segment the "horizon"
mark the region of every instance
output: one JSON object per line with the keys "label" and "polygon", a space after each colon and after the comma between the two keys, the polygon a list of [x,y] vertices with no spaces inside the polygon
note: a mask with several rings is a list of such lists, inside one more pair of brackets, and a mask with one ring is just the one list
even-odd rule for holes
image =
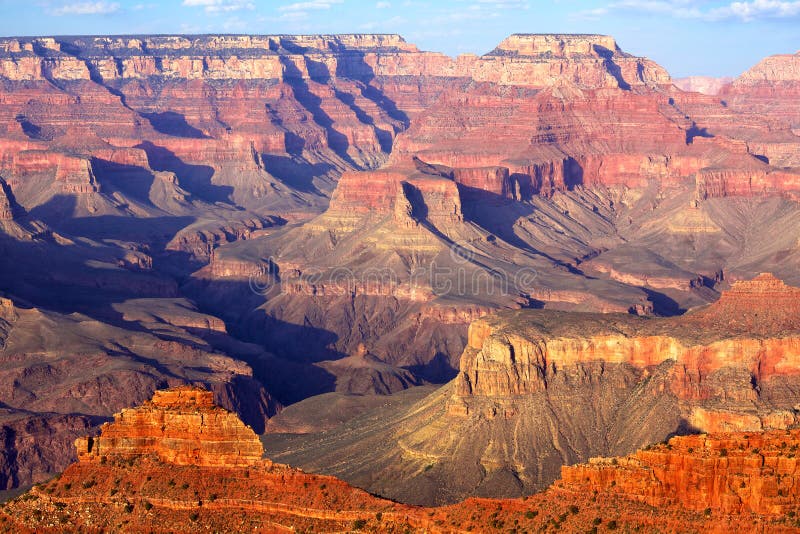
{"label": "horizon", "polygon": [[163,4],[143,3],[137,0],[97,1],[46,0],[30,4],[17,0],[0,0],[5,16],[0,24],[2,37],[97,36],[120,35],[287,35],[396,34],[425,51],[440,52],[452,57],[466,53],[483,55],[512,34],[579,34],[612,36],[624,52],[651,59],[665,68],[675,78],[691,76],[736,77],[769,55],[796,53],[800,48],[795,29],[800,17],[800,1],[772,2],[761,0],[738,1],[640,0],[554,0],[540,3],[522,0],[447,0],[436,3],[414,0],[376,1],[350,0],[322,0],[267,2],[244,0],[173,0]]}

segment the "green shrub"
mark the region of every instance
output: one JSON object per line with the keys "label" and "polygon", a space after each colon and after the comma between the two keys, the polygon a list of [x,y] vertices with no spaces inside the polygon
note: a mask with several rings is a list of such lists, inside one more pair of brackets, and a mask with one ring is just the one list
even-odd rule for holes
{"label": "green shrub", "polygon": [[618,527],[616,520],[611,520],[606,525],[608,530],[616,530]]}
{"label": "green shrub", "polygon": [[364,519],[358,519],[353,521],[352,526],[352,530],[359,530],[363,529],[366,525],[366,520]]}

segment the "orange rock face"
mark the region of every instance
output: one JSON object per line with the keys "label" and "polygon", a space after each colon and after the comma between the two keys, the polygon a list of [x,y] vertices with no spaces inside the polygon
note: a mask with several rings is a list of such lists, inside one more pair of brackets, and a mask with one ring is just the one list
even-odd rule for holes
{"label": "orange rock face", "polygon": [[[145,414],[162,416],[162,434],[152,436],[152,447],[126,448],[99,460],[95,454],[83,454],[64,473],[4,505],[0,513],[0,532],[79,532],[89,530],[122,530],[130,532],[204,531],[237,532],[244,530],[338,532],[343,531],[448,533],[510,529],[539,530],[551,526],[577,532],[590,525],[650,532],[711,531],[791,532],[797,526],[792,518],[800,503],[800,496],[793,482],[797,474],[796,450],[800,444],[799,431],[677,437],[624,458],[594,459],[588,464],[562,468],[562,479],[545,492],[520,499],[470,499],[455,505],[437,508],[411,507],[375,497],[332,477],[308,474],[261,458],[255,445],[245,461],[229,464],[231,448],[220,444],[219,438],[242,438],[243,423],[198,425],[213,432],[195,434],[196,445],[205,450],[207,456],[184,456],[186,441],[173,438],[199,426],[188,417],[204,418],[210,414],[232,415],[214,406],[207,391],[186,387],[157,392],[152,401],[127,412],[102,430],[101,440],[113,435],[139,439],[151,425]],[[128,414],[138,411],[141,417],[131,419]]]}
{"label": "orange rock face", "polygon": [[[726,367],[741,366],[757,380],[768,380],[780,376],[800,374],[794,355],[800,344],[798,314],[800,288],[788,286],[771,274],[765,273],[749,281],[737,281],[712,305],[677,318],[649,320],[618,316],[574,316],[550,322],[546,313],[536,318],[541,322],[524,324],[525,312],[517,312],[517,317],[505,319],[517,325],[517,329],[506,327],[498,332],[495,318],[474,321],[470,327],[467,347],[461,361],[460,395],[496,396],[521,395],[546,389],[547,367],[565,367],[593,361],[630,364],[641,368],[654,367],[668,360],[676,362],[676,372],[672,388],[679,396],[689,399],[710,399],[717,393],[701,384],[703,378]],[[584,329],[569,323],[577,321],[584,325]]]}
{"label": "orange rock face", "polygon": [[800,494],[794,482],[798,475],[797,445],[800,435],[798,430],[788,430],[748,434],[723,434],[674,437],[665,444],[659,444],[622,459],[593,458],[588,464],[562,467],[562,488],[576,493],[596,491],[603,494],[616,494],[660,508],[678,507],[698,511],[708,508],[730,514],[782,515],[796,508]]}
{"label": "orange rock face", "polygon": [[166,463],[180,465],[217,466],[221,467],[253,465],[261,461],[263,449],[257,435],[234,414],[214,404],[212,392],[191,386],[156,392],[152,400],[139,407],[125,410],[115,415],[114,422],[101,426],[101,435],[96,438],[81,438],[76,441],[79,461],[105,461],[110,458],[123,459],[151,455]]}

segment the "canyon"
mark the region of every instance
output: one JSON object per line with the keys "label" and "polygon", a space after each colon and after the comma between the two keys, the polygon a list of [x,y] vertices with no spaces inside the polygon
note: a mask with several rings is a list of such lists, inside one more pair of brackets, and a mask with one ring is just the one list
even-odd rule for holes
{"label": "canyon", "polygon": [[799,288],[790,287],[766,272],[750,281],[738,281],[716,302],[673,318],[644,318],[629,314],[518,310],[493,314],[472,322],[456,379],[426,397],[386,413],[364,413],[352,421],[322,433],[265,439],[268,455],[275,460],[336,476],[388,498],[427,506],[451,504],[469,496],[518,497],[546,488],[560,476],[562,466],[583,462],[594,456],[622,456],[677,434],[772,431],[793,429],[798,423],[796,391],[800,374],[797,362]]}
{"label": "canyon", "polygon": [[[800,255],[800,152],[797,53],[769,57],[730,83],[674,80],[654,61],[626,53],[607,35],[512,34],[487,54],[455,56],[421,50],[398,35],[302,35],[0,37],[0,355],[2,370],[0,489],[26,488],[63,470],[78,457],[68,444],[82,434],[97,439],[100,424],[169,386],[202,385],[263,438],[273,459],[335,475],[385,497],[423,504],[454,503],[470,496],[517,496],[545,488],[560,476],[560,467],[601,455],[623,456],[677,433],[767,431],[795,425],[794,317]],[[565,425],[577,405],[591,407]],[[520,437],[548,429],[522,446]]]}
{"label": "canyon", "polygon": [[563,468],[561,479],[545,491],[522,499],[470,499],[456,505],[437,508],[412,507],[375,497],[332,477],[310,474],[264,459],[259,438],[232,413],[214,404],[210,390],[184,386],[156,392],[151,401],[116,414],[113,422],[103,425],[99,438],[77,438],[78,460],[59,475],[4,505],[0,510],[1,532],[77,532],[89,529],[136,531],[237,532],[243,530],[340,532],[345,531],[454,533],[495,529],[525,532],[553,527],[573,531],[600,527],[608,530],[724,532],[745,529],[754,532],[793,532],[799,527],[794,516],[800,503],[793,481],[797,470],[795,454],[800,442],[798,431],[776,431],[752,434],[732,433],[676,437],[623,458],[594,458],[587,464]]}

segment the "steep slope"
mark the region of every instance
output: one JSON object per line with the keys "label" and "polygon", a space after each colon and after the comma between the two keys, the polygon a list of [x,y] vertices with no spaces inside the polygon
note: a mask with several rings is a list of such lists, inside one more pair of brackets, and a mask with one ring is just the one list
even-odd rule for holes
{"label": "steep slope", "polygon": [[800,374],[794,357],[798,340],[797,288],[787,287],[770,275],[762,275],[749,282],[737,282],[717,303],[674,319],[649,319],[617,314],[584,314],[525,310],[501,313],[474,321],[456,379],[429,397],[386,418],[370,418],[369,413],[325,434],[292,439],[268,452],[275,459],[338,476],[377,493],[406,501],[429,504],[453,502],[469,495],[513,496],[543,488],[557,478],[561,466],[583,461],[594,455],[622,455],[675,434],[699,431],[756,431],[789,428],[797,423],[794,394]]}
{"label": "steep slope", "polygon": [[[0,529],[5,532],[64,532],[107,529],[134,532],[196,531],[237,532],[246,530],[340,532],[346,530],[374,532],[427,532],[440,533],[496,530],[529,531],[550,528],[578,531],[589,529],[684,532],[787,532],[796,531],[797,490],[790,486],[797,470],[794,452],[800,442],[798,431],[680,437],[627,458],[594,460],[589,465],[564,468],[563,479],[543,493],[516,500],[470,499],[453,506],[431,509],[407,506],[371,496],[332,477],[313,475],[263,459],[258,437],[231,413],[213,404],[209,391],[183,387],[158,392],[145,405],[116,414],[114,422],[103,426],[101,437],[76,439],[79,460],[59,476],[5,505],[0,514]],[[672,491],[672,484],[686,478],[679,492]]]}

